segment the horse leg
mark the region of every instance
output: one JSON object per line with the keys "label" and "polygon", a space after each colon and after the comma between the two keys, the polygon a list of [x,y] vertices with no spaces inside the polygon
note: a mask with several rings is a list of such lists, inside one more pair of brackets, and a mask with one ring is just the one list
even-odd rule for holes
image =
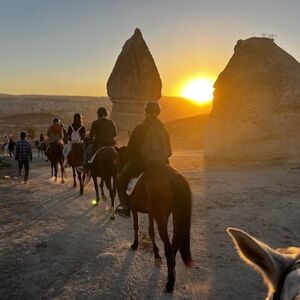
{"label": "horse leg", "polygon": [[174,288],[175,280],[175,262],[173,248],[170,242],[167,229],[167,222],[163,221],[159,221],[156,219],[160,236],[164,244],[165,255],[167,260],[168,274],[168,276],[166,286],[166,291],[168,292],[172,292]]}
{"label": "horse leg", "polygon": [[100,201],[99,195],[99,191],[97,181],[97,177],[93,176],[92,176],[94,184],[94,186],[96,194],[96,201],[98,205],[99,199]]}
{"label": "horse leg", "polygon": [[105,201],[107,200],[107,199],[104,193],[104,180],[105,179],[101,178],[100,183],[101,196],[104,202]]}
{"label": "horse leg", "polygon": [[63,183],[65,183],[64,178],[64,168],[63,161],[60,161],[61,174],[62,182]]}
{"label": "horse leg", "polygon": [[76,180],[76,176],[75,167],[72,166],[73,176],[73,188],[75,188],[77,184]]}
{"label": "horse leg", "polygon": [[57,177],[58,167],[57,163],[54,163],[54,170],[55,182],[57,182]]}
{"label": "horse leg", "polygon": [[84,187],[84,183],[85,175],[81,175],[81,172],[79,172],[76,170],[80,186],[80,195],[84,194],[83,193]]}
{"label": "horse leg", "polygon": [[154,219],[153,215],[149,213],[149,235],[152,241],[153,249],[155,260],[157,260],[157,263],[160,263],[161,261],[161,256],[159,254],[159,249],[156,244],[155,241],[154,221]]}
{"label": "horse leg", "polygon": [[132,210],[133,219],[134,233],[134,241],[132,245],[131,244],[131,248],[132,250],[136,250],[138,247],[139,242],[138,241],[139,224],[138,223],[138,214],[137,210]]}
{"label": "horse leg", "polygon": [[115,219],[114,202],[115,194],[113,190],[113,188],[111,184],[111,178],[105,178],[105,184],[107,188],[109,191],[109,193],[111,201],[111,219]]}

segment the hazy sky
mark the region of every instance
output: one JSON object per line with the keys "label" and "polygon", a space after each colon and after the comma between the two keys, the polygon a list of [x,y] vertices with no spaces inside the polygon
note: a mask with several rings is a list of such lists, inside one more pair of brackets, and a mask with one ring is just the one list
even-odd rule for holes
{"label": "hazy sky", "polygon": [[210,75],[215,80],[221,70],[223,70],[232,54],[234,45],[239,38],[244,39],[254,35],[259,37],[264,33],[276,34],[275,42],[300,61],[300,0],[142,0],[0,0],[0,93],[29,94],[48,94],[93,95],[101,96],[106,95],[106,83],[124,43],[133,33],[135,28],[139,27],[158,67],[163,83],[163,95],[176,95],[176,88],[185,78],[200,74]]}

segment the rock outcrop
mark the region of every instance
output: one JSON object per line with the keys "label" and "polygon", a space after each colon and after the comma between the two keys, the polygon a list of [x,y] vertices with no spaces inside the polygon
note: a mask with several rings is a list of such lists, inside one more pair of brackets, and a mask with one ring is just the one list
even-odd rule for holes
{"label": "rock outcrop", "polygon": [[215,83],[215,87],[213,109],[208,122],[204,139],[204,156],[207,161],[245,161],[249,162],[258,161],[300,161],[300,64],[292,56],[276,45],[272,39],[264,38],[250,38],[246,40],[239,40],[235,46],[233,55],[223,72],[219,76]]}
{"label": "rock outcrop", "polygon": [[161,92],[162,84],[161,79],[153,58],[147,46],[139,29],[136,29],[133,35],[124,45],[107,83],[107,92],[113,104],[111,117],[116,123],[119,131],[127,131],[132,129],[137,123],[141,122],[144,117],[143,107],[147,101],[157,101],[161,96]]}

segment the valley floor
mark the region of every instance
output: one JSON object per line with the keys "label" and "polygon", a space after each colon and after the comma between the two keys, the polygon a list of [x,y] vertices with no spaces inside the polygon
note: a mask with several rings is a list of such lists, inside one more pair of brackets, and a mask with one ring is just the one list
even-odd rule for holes
{"label": "valley floor", "polygon": [[15,169],[1,169],[0,176],[0,299],[169,299],[252,300],[263,299],[266,294],[266,289],[260,276],[240,261],[226,232],[228,226],[239,227],[276,248],[291,245],[300,246],[299,218],[300,214],[300,165],[258,167],[207,167],[203,164],[201,151],[174,152],[172,164],[188,178],[193,194],[193,208],[191,238],[192,255],[194,260],[194,266],[190,271],[185,268],[178,254],[177,259],[177,278],[173,295],[163,293],[167,272],[162,243],[157,235],[157,240],[163,259],[162,266],[155,266],[150,242],[147,236],[147,217],[141,216],[141,242],[138,251],[131,251],[130,246],[133,239],[132,221],[116,216],[116,220],[110,220],[109,201],[102,201],[98,207],[91,206],[91,200],[95,197],[92,182],[88,185],[83,196],[79,196],[79,189],[73,189],[71,171],[67,168],[67,182],[63,185],[50,179],[50,168],[46,162],[36,158],[32,164],[29,183],[25,186],[15,177]]}

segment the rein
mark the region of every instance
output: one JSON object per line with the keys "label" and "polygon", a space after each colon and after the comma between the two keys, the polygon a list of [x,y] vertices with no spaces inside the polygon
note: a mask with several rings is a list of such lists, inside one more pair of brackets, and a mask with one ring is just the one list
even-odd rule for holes
{"label": "rein", "polygon": [[278,283],[275,291],[273,295],[272,300],[280,300],[280,296],[284,285],[285,280],[288,274],[297,269],[300,269],[300,259],[298,259],[298,260],[289,265],[284,272],[280,279]]}

